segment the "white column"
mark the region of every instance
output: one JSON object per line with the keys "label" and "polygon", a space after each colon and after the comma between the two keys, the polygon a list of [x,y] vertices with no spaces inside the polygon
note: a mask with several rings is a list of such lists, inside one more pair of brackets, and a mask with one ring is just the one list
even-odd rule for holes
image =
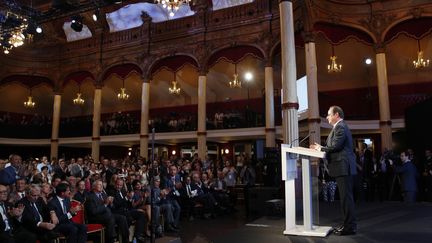
{"label": "white column", "polygon": [[384,149],[392,149],[392,134],[390,110],[389,100],[388,85],[386,65],[386,57],[384,52],[380,52],[376,54],[376,64],[377,70],[378,88],[379,102],[380,118],[381,140],[381,151],[384,151]]}
{"label": "white column", "polygon": [[198,128],[197,135],[198,151],[198,157],[204,160],[207,152],[206,139],[207,132],[206,131],[206,81],[207,77],[205,71],[204,73],[200,73],[200,75],[198,78]]}
{"label": "white column", "polygon": [[308,124],[310,136],[310,144],[316,143],[320,143],[320,123],[321,121],[319,113],[318,91],[317,76],[317,69],[316,54],[315,43],[313,39],[312,32],[306,35],[310,38],[305,38],[306,40],[305,48],[306,64],[307,85],[308,91]]}
{"label": "white column", "polygon": [[100,159],[100,130],[101,108],[101,101],[102,91],[101,87],[96,87],[94,95],[93,116],[92,138],[92,157],[95,162],[99,161]]}
{"label": "white column", "polygon": [[[298,123],[298,103],[296,91],[296,73],[295,50],[294,35],[293,12],[293,4],[289,1],[279,1],[280,17],[281,39],[281,53],[282,65],[281,69],[282,87],[282,130],[284,142],[285,144],[290,143],[298,144]],[[295,192],[295,184],[294,180],[287,180],[285,183],[285,203],[286,215],[295,215],[295,199],[288,192]],[[286,233],[295,227],[295,220],[286,217],[285,222],[286,226],[284,233]]]}
{"label": "white column", "polygon": [[148,132],[149,114],[150,104],[149,106],[150,98],[150,84],[148,79],[143,79],[142,87],[141,108],[141,117],[140,138],[140,156],[144,157],[147,161],[149,159],[148,152],[149,135]]}
{"label": "white column", "polygon": [[[282,100],[283,120],[283,133],[284,143],[290,143],[298,138],[298,103],[296,87],[296,64],[295,51],[294,32],[293,9],[293,4],[289,1],[280,1],[279,5],[280,9],[281,35],[281,53],[282,63],[281,72],[283,96]],[[296,140],[294,143],[299,144]]]}
{"label": "white column", "polygon": [[51,158],[55,158],[54,157],[58,159],[58,147],[59,139],[58,141],[59,135],[60,114],[61,110],[61,95],[59,94],[55,94],[54,98],[53,111],[52,127],[51,146],[51,152],[50,154]]}
{"label": "white column", "polygon": [[274,102],[274,96],[273,73],[273,69],[270,63],[269,65],[265,67],[265,108],[266,114],[265,112],[266,126],[265,130],[266,138],[266,147],[274,147],[276,146],[275,139],[275,125]]}

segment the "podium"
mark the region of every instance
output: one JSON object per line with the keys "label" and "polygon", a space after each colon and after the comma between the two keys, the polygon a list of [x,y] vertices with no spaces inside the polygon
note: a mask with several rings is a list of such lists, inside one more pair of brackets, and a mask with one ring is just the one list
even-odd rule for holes
{"label": "podium", "polygon": [[[317,150],[301,147],[292,147],[287,144],[281,144],[282,174],[282,180],[285,181],[285,216],[286,226],[283,233],[286,235],[309,236],[326,237],[333,227],[328,226],[318,226],[312,224],[312,208],[311,171],[309,157],[324,158],[325,153]],[[296,205],[295,184],[295,180],[297,177],[297,161],[299,157],[301,158],[302,168],[303,207],[303,225],[296,225]]]}

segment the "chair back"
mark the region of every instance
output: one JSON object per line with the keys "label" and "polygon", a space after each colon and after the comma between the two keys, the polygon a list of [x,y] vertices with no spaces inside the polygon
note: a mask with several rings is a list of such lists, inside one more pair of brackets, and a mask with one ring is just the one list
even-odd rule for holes
{"label": "chair back", "polygon": [[79,201],[73,200],[71,202],[71,207],[75,207],[79,205],[81,205],[81,210],[77,211],[75,216],[73,216],[71,220],[75,223],[80,224],[85,224],[84,211],[83,206]]}

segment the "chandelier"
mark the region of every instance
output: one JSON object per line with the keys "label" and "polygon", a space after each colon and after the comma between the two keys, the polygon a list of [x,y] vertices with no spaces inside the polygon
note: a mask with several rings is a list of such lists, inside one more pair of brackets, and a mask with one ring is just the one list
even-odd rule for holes
{"label": "chandelier", "polygon": [[414,68],[418,69],[428,67],[429,65],[429,59],[423,59],[423,52],[420,47],[420,40],[416,40],[418,41],[418,51],[417,60],[414,60],[413,62]]}
{"label": "chandelier", "polygon": [[338,65],[336,61],[337,57],[334,53],[334,47],[332,44],[332,54],[330,58],[331,62],[332,63],[327,66],[328,72],[329,73],[337,73],[342,71],[342,65],[340,64]]}
{"label": "chandelier", "polygon": [[34,108],[36,104],[33,100],[31,88],[30,90],[30,95],[28,96],[28,100],[24,102],[24,107],[26,108],[30,108],[28,109]]}
{"label": "chandelier", "polygon": [[29,29],[29,22],[27,17],[20,15],[14,13],[8,10],[5,14],[0,13],[0,46],[3,50],[4,54],[9,54],[11,49],[16,48],[23,45],[25,41],[31,41],[33,37],[32,33]]}
{"label": "chandelier", "polygon": [[168,89],[170,94],[177,95],[179,95],[181,90],[181,88],[179,87],[177,87],[176,74],[176,72],[174,72],[174,81],[172,81],[172,87],[169,87]]}
{"label": "chandelier", "polygon": [[121,89],[120,88],[120,93],[117,94],[117,96],[119,100],[123,100],[124,101],[129,99],[129,94],[126,93],[125,85],[124,84],[124,79],[123,81],[123,85]]}
{"label": "chandelier", "polygon": [[241,88],[241,84],[242,85],[237,72],[237,65],[235,62],[234,66],[235,64],[235,69],[233,77],[234,77],[232,81],[229,82],[229,87],[232,88]]}
{"label": "chandelier", "polygon": [[184,4],[189,4],[191,0],[155,0],[156,3],[160,5],[162,5],[162,7],[168,10],[170,17],[173,17],[175,12],[179,10],[180,6]]}
{"label": "chandelier", "polygon": [[77,95],[77,96],[74,100],[73,98],[73,103],[76,105],[84,105],[85,101],[85,100],[81,98],[82,93],[80,91],[80,86],[79,84],[79,89]]}

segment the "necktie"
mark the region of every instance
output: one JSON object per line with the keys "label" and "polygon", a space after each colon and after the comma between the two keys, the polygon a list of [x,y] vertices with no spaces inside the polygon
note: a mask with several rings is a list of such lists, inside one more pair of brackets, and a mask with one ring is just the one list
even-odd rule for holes
{"label": "necktie", "polygon": [[188,197],[191,197],[191,190],[190,185],[187,185],[187,191]]}
{"label": "necktie", "polygon": [[64,198],[62,201],[63,207],[63,213],[66,214],[67,214],[67,210]]}
{"label": "necktie", "polygon": [[103,198],[102,193],[98,193],[98,195],[99,199],[103,201]]}
{"label": "necktie", "polygon": [[34,203],[32,203],[33,211],[35,212],[33,212],[36,219],[39,219],[37,220],[42,221],[42,218],[40,214],[38,209],[37,208],[36,204]]}
{"label": "necktie", "polygon": [[123,200],[124,198],[121,191],[119,191],[120,196]]}

